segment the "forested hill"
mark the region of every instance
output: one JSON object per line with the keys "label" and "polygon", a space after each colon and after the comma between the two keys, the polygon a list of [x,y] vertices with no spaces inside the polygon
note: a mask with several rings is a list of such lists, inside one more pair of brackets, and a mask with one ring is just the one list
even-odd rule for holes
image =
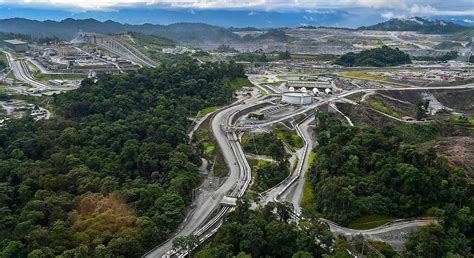
{"label": "forested hill", "polygon": [[344,126],[333,116],[321,112],[317,114],[318,125],[315,130],[319,145],[315,151],[314,160],[308,174],[315,194],[314,210],[305,210],[304,212],[318,212],[321,216],[345,225],[372,216],[381,216],[385,218],[411,218],[421,216],[434,216],[439,220],[439,224],[431,225],[410,236],[403,257],[472,257],[472,246],[474,239],[474,205],[473,185],[467,179],[463,169],[457,168],[445,158],[437,155],[436,150],[423,148],[421,144],[441,137],[449,132],[470,133],[458,125],[435,123],[422,125],[418,124],[409,124],[396,127],[370,128]]}
{"label": "forested hill", "polygon": [[406,64],[410,64],[411,60],[410,56],[397,48],[394,49],[386,46],[382,46],[381,48],[376,48],[362,51],[358,53],[349,52],[339,57],[334,63],[340,65],[347,67],[367,66],[370,67],[379,67],[394,66]]}
{"label": "forested hill", "polygon": [[239,36],[224,28],[201,23],[179,23],[167,25],[158,25],[150,24],[136,25],[124,24],[113,21],[107,21],[103,22],[92,19],[77,20],[69,18],[61,21],[38,21],[18,18],[0,20],[0,32],[6,32],[19,33],[31,35],[34,37],[46,37],[55,36],[61,39],[70,40],[74,38],[79,31],[94,32],[104,34],[115,34],[129,32],[140,32],[168,38],[180,42],[192,43],[215,42],[226,42],[238,40]]}
{"label": "forested hill", "polygon": [[205,107],[225,104],[232,96],[233,90],[230,81],[243,76],[243,68],[234,64],[207,64],[200,66],[195,63],[179,63],[174,65],[152,69],[144,69],[124,75],[103,76],[96,84],[86,78],[78,90],[55,96],[52,105],[55,115],[52,119],[36,122],[28,117],[18,120],[9,120],[0,130],[0,251],[0,257],[138,257],[153,246],[165,240],[177,227],[184,217],[186,206],[190,203],[192,190],[199,182],[197,167],[200,162],[199,153],[187,144],[186,131],[190,124],[188,117]]}
{"label": "forested hill", "polygon": [[359,27],[358,30],[369,30],[392,31],[415,31],[424,33],[437,34],[455,33],[467,30],[468,28],[461,25],[446,21],[436,20],[429,20],[418,17],[414,17],[407,19],[402,19],[396,18],[380,23],[371,26]]}

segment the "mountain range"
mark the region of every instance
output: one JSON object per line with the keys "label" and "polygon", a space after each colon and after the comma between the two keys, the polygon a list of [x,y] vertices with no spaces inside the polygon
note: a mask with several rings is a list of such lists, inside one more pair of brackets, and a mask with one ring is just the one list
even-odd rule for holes
{"label": "mountain range", "polygon": [[136,25],[124,24],[109,20],[104,22],[101,22],[94,19],[77,20],[69,18],[59,22],[50,20],[42,21],[37,21],[20,18],[6,19],[0,21],[0,31],[5,32],[31,35],[35,37],[57,37],[61,39],[69,40],[74,38],[80,31],[93,32],[103,34],[116,34],[128,32],[140,32],[165,37],[180,42],[198,43],[211,42],[223,42],[239,40],[239,36],[224,28],[201,23],[179,23],[167,25],[158,25],[148,24]]}
{"label": "mountain range", "polygon": [[[218,42],[223,44],[233,42],[268,40],[286,42],[291,39],[281,30],[273,29],[255,38],[249,37],[240,38],[237,34],[232,32],[239,29],[233,28],[226,28],[218,26],[201,23],[176,23],[168,25],[157,25],[148,23],[139,25],[127,24],[117,22],[109,20],[103,22],[93,19],[88,19],[78,20],[70,18],[60,21],[54,21],[50,20],[42,21],[31,20],[22,18],[0,19],[0,32],[23,34],[30,35],[37,38],[44,37],[56,37],[66,40],[72,40],[80,31],[93,32],[104,34],[116,34],[128,32],[139,32],[168,38],[177,42],[192,43],[214,43]],[[416,17],[406,19],[393,19],[370,26],[357,28],[361,30],[407,31],[417,31],[423,33],[434,33],[438,34],[450,33],[454,33],[470,29],[473,29],[450,22],[437,20],[429,20]]]}
{"label": "mountain range", "polygon": [[425,19],[418,17],[414,17],[405,19],[397,18],[391,19],[387,21],[370,26],[365,26],[357,28],[363,30],[371,30],[394,31],[415,31],[423,33],[439,34],[454,33],[460,32],[466,30],[467,27],[447,21],[439,20],[431,20]]}
{"label": "mountain range", "polygon": [[[68,18],[81,19],[87,19],[91,18],[100,21],[112,20],[134,25],[148,23],[165,25],[182,22],[191,23],[204,23],[224,27],[250,27],[269,28],[311,26],[323,26],[356,28],[360,26],[367,26],[384,21],[387,13],[391,13],[390,9],[352,8],[332,8],[306,9],[279,9],[275,10],[249,9],[215,9],[147,7],[123,7],[112,10],[102,10],[72,11],[61,9],[42,9],[38,7],[14,6],[2,5],[0,0],[0,19],[14,18],[18,17],[40,21],[51,20],[60,21]],[[428,16],[424,18],[443,20],[466,26],[474,26],[474,14],[470,15],[462,15]]]}

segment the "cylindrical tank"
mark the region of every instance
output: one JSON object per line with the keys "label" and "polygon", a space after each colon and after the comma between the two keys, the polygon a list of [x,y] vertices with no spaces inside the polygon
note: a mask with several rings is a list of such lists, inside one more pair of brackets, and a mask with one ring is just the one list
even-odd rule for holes
{"label": "cylindrical tank", "polygon": [[290,104],[301,105],[306,105],[312,103],[312,97],[309,95],[305,93],[297,92],[287,92],[282,95],[282,102]]}

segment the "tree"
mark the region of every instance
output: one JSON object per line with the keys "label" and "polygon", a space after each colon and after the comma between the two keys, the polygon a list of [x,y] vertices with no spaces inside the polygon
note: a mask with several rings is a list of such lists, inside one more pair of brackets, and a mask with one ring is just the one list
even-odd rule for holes
{"label": "tree", "polygon": [[446,252],[447,248],[445,240],[446,238],[446,234],[441,226],[435,224],[431,224],[423,228],[417,233],[411,235],[405,245],[405,249],[404,254],[408,257],[442,257]]}
{"label": "tree", "polygon": [[24,247],[26,246],[21,242],[19,241],[10,241],[3,249],[0,253],[0,257],[23,257],[26,255]]}
{"label": "tree", "polygon": [[292,258],[311,258],[314,256],[310,253],[305,251],[299,251],[295,253],[292,256]]}
{"label": "tree", "polygon": [[267,242],[267,254],[275,256],[290,257],[294,253],[295,249],[295,245],[290,243],[294,243],[294,239],[296,239],[296,233],[293,226],[286,224],[273,221],[265,226]]}
{"label": "tree", "polygon": [[191,251],[192,250],[198,246],[200,242],[198,238],[194,235],[189,235],[187,236],[181,236],[176,238],[172,240],[173,249],[183,249],[187,251]]}

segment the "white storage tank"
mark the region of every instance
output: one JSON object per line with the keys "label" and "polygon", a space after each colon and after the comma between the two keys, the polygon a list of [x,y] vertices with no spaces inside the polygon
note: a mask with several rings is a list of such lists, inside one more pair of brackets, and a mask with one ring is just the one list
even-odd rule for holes
{"label": "white storage tank", "polygon": [[312,102],[312,97],[309,95],[305,93],[299,92],[287,92],[282,95],[282,99],[281,101],[285,103],[299,105],[304,105],[311,104]]}

